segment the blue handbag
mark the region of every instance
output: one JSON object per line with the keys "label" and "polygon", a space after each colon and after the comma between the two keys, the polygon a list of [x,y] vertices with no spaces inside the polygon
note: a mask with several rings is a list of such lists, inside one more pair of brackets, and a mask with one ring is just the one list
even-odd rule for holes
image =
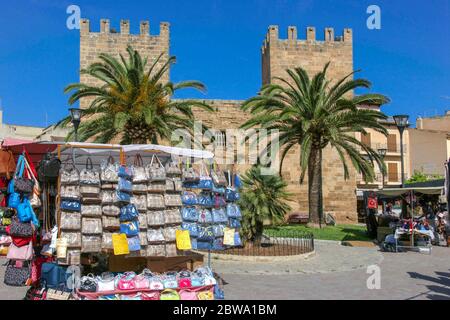
{"label": "blue handbag", "polygon": [[183,183],[183,187],[187,189],[199,189],[199,182],[193,181],[184,181]]}
{"label": "blue handbag", "polygon": [[207,207],[213,207],[214,205],[214,201],[210,193],[206,192],[202,192],[198,197],[198,203],[200,206]]}
{"label": "blue handbag", "polygon": [[118,176],[121,178],[131,181],[133,178],[133,172],[131,168],[126,166],[120,166],[118,170]]}
{"label": "blue handbag", "polygon": [[[197,243],[198,245],[197,238],[191,237],[191,242],[192,250],[197,250],[198,248]],[[194,286],[193,284],[192,286]]]}
{"label": "blue handbag", "polygon": [[67,269],[60,266],[55,263],[43,263],[41,269],[41,275],[40,282],[42,286],[46,288],[55,289],[59,288],[63,285],[66,285],[68,277],[71,275],[67,273]]}
{"label": "blue handbag", "polygon": [[9,195],[8,202],[8,207],[15,209],[18,209],[19,204],[20,206],[21,199],[20,194],[16,193],[13,193]]}
{"label": "blue handbag", "polygon": [[216,186],[214,183],[213,185],[212,192],[216,194],[223,195],[224,195],[226,191],[225,192],[225,188],[221,186]]}
{"label": "blue handbag", "polygon": [[132,182],[123,178],[119,178],[118,186],[118,190],[119,192],[132,193],[133,189]]}
{"label": "blue handbag", "polygon": [[227,205],[227,216],[230,218],[241,219],[242,217],[242,213],[239,206],[235,204],[231,204],[231,203]]}
{"label": "blue handbag", "polygon": [[128,243],[129,251],[132,252],[140,251],[141,249],[141,244],[139,236],[135,236],[137,237],[130,237],[126,240],[128,240]]}
{"label": "blue handbag", "polygon": [[218,225],[213,225],[212,228],[213,228],[214,236],[217,238],[223,237],[224,235],[224,230],[225,226],[220,224],[216,224]]}
{"label": "blue handbag", "polygon": [[197,249],[195,250],[212,250],[213,246],[213,245],[212,241],[201,241],[197,240]]}
{"label": "blue handbag", "polygon": [[207,190],[211,190],[213,187],[213,183],[211,177],[207,176],[201,176],[197,187],[200,189]]}
{"label": "blue handbag", "polygon": [[216,238],[213,243],[212,246],[212,250],[217,251],[221,251],[225,250],[225,248],[223,242],[223,238]]}
{"label": "blue handbag", "polygon": [[236,229],[240,229],[242,227],[241,222],[239,219],[232,218],[230,219],[229,220],[229,224],[230,228]]}
{"label": "blue handbag", "polygon": [[237,191],[233,188],[227,188],[225,191],[225,198],[227,202],[235,202],[239,200],[240,200],[240,195],[238,191]]}
{"label": "blue handbag", "polygon": [[211,226],[207,227],[203,227],[199,226],[199,235],[197,239],[199,245],[200,243],[201,242],[213,242],[215,238],[213,229]]}
{"label": "blue handbag", "polygon": [[135,205],[134,204],[130,204],[125,206],[120,209],[120,214],[119,216],[120,222],[133,221],[138,219],[139,217],[139,213]]}
{"label": "blue handbag", "polygon": [[234,242],[234,246],[238,247],[242,246],[242,241],[240,235],[240,233],[239,232],[235,232]]}
{"label": "blue handbag", "polygon": [[77,212],[81,212],[81,205],[80,201],[70,200],[63,200],[65,201],[61,201],[61,205],[60,206],[63,211]]}
{"label": "blue handbag", "polygon": [[198,198],[196,194],[195,193],[186,191],[186,192],[183,193],[182,198],[182,204],[185,205],[189,206],[193,206],[198,204]]}
{"label": "blue handbag", "polygon": [[218,284],[217,283],[214,287],[214,299],[217,300],[225,300],[225,294],[224,292]]}
{"label": "blue handbag", "polygon": [[117,198],[119,202],[129,204],[131,201],[131,196],[130,194],[125,192],[117,191]]}
{"label": "blue handbag", "polygon": [[20,156],[19,156],[16,167],[16,170],[12,179],[11,180],[8,185],[8,189],[7,190],[8,194],[12,194],[15,193],[15,178],[18,178],[23,176],[23,174],[25,166],[25,160],[23,155],[22,155]]}
{"label": "blue handbag", "polygon": [[226,213],[224,209],[222,208],[218,209],[213,209],[212,212],[213,222],[216,223],[226,223],[228,222],[228,218]]}
{"label": "blue handbag", "polygon": [[27,223],[32,222],[35,226],[39,227],[39,222],[37,219],[31,204],[28,199],[23,199],[25,200],[21,203],[20,203],[17,209],[17,216],[20,222],[25,223]]}
{"label": "blue handbag", "polygon": [[198,223],[204,224],[213,223],[213,219],[211,211],[207,209],[201,209],[199,213]]}
{"label": "blue handbag", "polygon": [[183,222],[181,227],[184,231],[185,230],[189,231],[190,236],[194,238],[198,237],[199,233],[198,229],[198,225],[196,223],[184,222]]}
{"label": "blue handbag", "polygon": [[121,223],[120,228],[120,233],[127,235],[128,238],[132,237],[136,237],[139,236],[139,225],[138,221],[128,221],[130,222],[125,222]]}
{"label": "blue handbag", "polygon": [[182,217],[183,221],[188,222],[197,222],[199,219],[199,213],[195,207],[185,207],[183,208],[182,209]]}

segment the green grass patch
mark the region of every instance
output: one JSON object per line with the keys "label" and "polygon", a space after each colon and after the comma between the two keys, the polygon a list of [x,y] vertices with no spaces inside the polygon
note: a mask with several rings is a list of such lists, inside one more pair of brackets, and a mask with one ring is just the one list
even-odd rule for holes
{"label": "green grass patch", "polygon": [[315,228],[310,228],[306,226],[298,225],[287,225],[285,226],[266,228],[265,231],[266,234],[275,237],[287,237],[287,236],[291,237],[293,232],[295,235],[295,231],[302,232],[309,232],[313,234],[315,239],[323,240],[342,241],[373,241],[367,236],[367,231],[365,226],[355,225],[348,225],[328,226],[321,229]]}

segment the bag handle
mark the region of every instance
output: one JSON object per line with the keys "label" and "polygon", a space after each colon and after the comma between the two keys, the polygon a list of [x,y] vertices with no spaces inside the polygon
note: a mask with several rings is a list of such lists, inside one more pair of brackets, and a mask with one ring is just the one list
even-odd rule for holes
{"label": "bag handle", "polygon": [[115,163],[115,161],[112,155],[111,154],[108,158],[108,159],[107,163],[110,164],[114,165]]}
{"label": "bag handle", "polygon": [[17,161],[16,170],[14,174],[14,178],[21,178],[23,176],[24,164],[23,162],[24,158],[22,154]]}
{"label": "bag handle", "polygon": [[87,157],[86,162],[86,169],[89,170],[93,170],[94,168],[92,160],[90,157]]}
{"label": "bag handle", "polygon": [[144,165],[144,163],[141,155],[139,153],[135,155],[134,162],[134,166],[137,167],[143,167]]}
{"label": "bag handle", "polygon": [[164,167],[162,163],[157,155],[153,155],[150,165],[151,167],[153,164],[155,158],[158,162],[159,164],[159,167]]}

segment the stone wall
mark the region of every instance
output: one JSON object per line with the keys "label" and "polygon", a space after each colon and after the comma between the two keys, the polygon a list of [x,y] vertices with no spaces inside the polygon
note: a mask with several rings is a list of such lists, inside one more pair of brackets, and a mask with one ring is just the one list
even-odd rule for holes
{"label": "stone wall", "polygon": [[[106,19],[102,19],[100,23],[100,32],[92,32],[90,26],[90,21],[86,19],[81,20],[80,35],[80,69],[84,69],[94,62],[98,61],[98,55],[101,53],[107,53],[119,58],[119,54],[123,54],[126,60],[128,56],[126,49],[129,44],[143,56],[148,58],[148,66],[151,66],[156,59],[162,54],[163,55],[160,61],[159,66],[167,62],[169,57],[170,37],[169,23],[163,22],[160,23],[160,36],[150,35],[150,25],[148,21],[141,22],[139,35],[130,34],[130,22],[127,20],[122,20],[120,24],[120,33],[110,29],[110,21]],[[80,82],[90,85],[98,85],[97,80],[88,75],[80,75]],[[80,103],[80,108],[87,108],[91,100],[87,99],[82,99]],[[164,83],[169,80],[169,73],[166,73],[163,78]]]}

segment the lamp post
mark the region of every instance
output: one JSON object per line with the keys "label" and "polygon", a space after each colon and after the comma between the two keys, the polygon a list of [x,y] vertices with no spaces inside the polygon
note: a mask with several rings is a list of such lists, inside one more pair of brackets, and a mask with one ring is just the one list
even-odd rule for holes
{"label": "lamp post", "polygon": [[[381,149],[378,149],[378,153],[380,157],[383,161],[383,164],[387,153],[387,149],[383,148],[379,148]],[[385,185],[385,172],[384,168],[385,167],[381,168],[382,174],[382,189],[384,189]]]}
{"label": "lamp post", "polygon": [[71,120],[74,127],[75,138],[75,142],[78,142],[78,129],[81,122],[81,117],[82,113],[81,109],[77,108],[71,108],[69,109],[71,116]]}
{"label": "lamp post", "polygon": [[406,187],[405,186],[405,180],[404,159],[404,154],[403,135],[404,131],[409,127],[409,116],[407,115],[398,115],[393,117],[397,127],[400,133],[401,161],[401,166],[402,184],[402,188]]}

